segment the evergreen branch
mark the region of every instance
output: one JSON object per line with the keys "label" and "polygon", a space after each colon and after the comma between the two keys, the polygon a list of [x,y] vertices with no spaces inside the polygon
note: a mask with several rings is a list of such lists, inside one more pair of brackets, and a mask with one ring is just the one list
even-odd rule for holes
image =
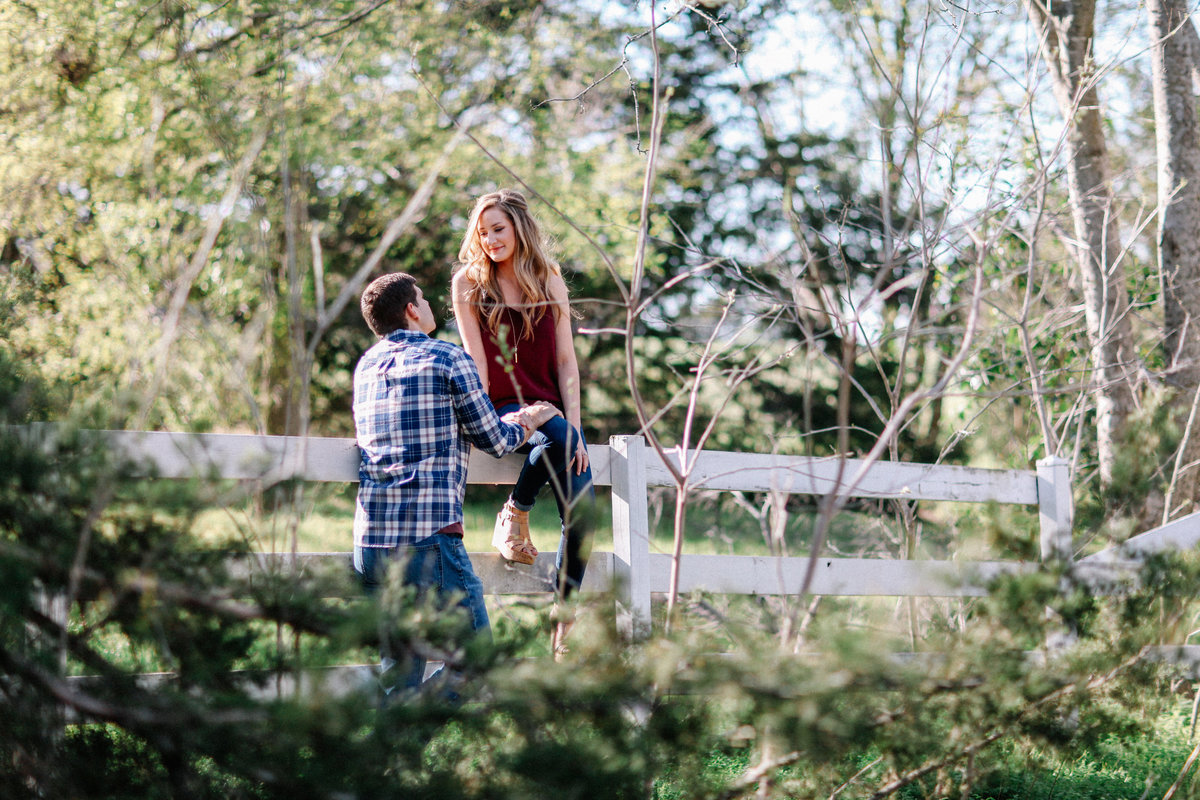
{"label": "evergreen branch", "polygon": [[115,676],[123,674],[108,661],[87,646],[85,637],[71,632],[67,626],[34,608],[28,608],[22,613],[26,622],[51,635],[61,639],[72,656],[80,661],[85,667],[108,676]]}
{"label": "evergreen branch", "polygon": [[200,723],[227,726],[240,726],[249,723],[260,723],[268,720],[265,712],[240,709],[194,711],[180,706],[172,707],[162,703],[162,695],[144,691],[132,690],[133,696],[114,703],[82,690],[80,683],[56,676],[0,647],[0,665],[5,673],[21,677],[48,694],[61,705],[89,718],[110,722],[135,730],[177,731],[187,730]]}
{"label": "evergreen branch", "polygon": [[[79,574],[81,587],[112,589],[118,596],[122,593],[131,593],[141,597],[151,597],[169,600],[185,608],[212,613],[222,618],[241,622],[260,621],[283,623],[305,632],[324,635],[332,633],[334,626],[320,622],[311,615],[289,606],[242,602],[235,600],[227,593],[202,593],[190,586],[163,579],[145,572],[135,572],[123,578],[114,578],[86,566]],[[64,579],[62,567],[55,561],[17,543],[0,541],[0,555],[14,557],[34,567],[41,578],[52,584]],[[61,624],[54,623],[55,632],[61,629]]]}
{"label": "evergreen branch", "polygon": [[787,754],[759,764],[740,775],[736,781],[715,797],[719,800],[732,800],[743,795],[752,789],[756,788],[760,781],[771,773],[783,767],[796,763],[803,758],[803,754],[798,751],[793,751]]}

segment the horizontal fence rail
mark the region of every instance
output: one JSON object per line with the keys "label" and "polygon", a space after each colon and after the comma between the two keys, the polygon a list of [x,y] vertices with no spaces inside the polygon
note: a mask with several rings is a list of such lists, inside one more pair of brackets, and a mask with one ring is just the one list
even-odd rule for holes
{"label": "horizontal fence rail", "polygon": [[[1066,462],[1053,458],[1039,463],[1037,471],[985,469],[957,466],[710,451],[667,451],[662,458],[638,436],[616,436],[608,444],[589,447],[594,483],[613,488],[613,553],[593,553],[583,590],[616,589],[623,627],[632,636],[647,631],[652,596],[669,591],[670,556],[650,552],[647,492],[654,487],[675,487],[681,464],[686,464],[689,489],[760,492],[977,503],[992,502],[1038,506],[1043,556],[1070,550],[1071,505],[1070,474]],[[127,431],[98,432],[116,452],[146,468],[148,477],[252,480],[269,483],[288,480],[358,482],[359,453],[354,439],[338,438]],[[848,596],[969,596],[982,594],[985,583],[1001,573],[1033,569],[1035,565],[1000,561],[958,562],[823,557],[815,564],[811,593]],[[795,594],[801,589],[810,559],[798,557],[684,555],[680,565],[680,590],[706,589],[726,593],[777,595]],[[488,593],[500,595],[552,591],[554,579],[553,553],[541,554],[532,566],[512,565],[494,552],[470,554]],[[470,484],[506,484],[515,482],[522,462],[520,455],[497,459],[473,450],[467,475]],[[302,554],[300,558],[313,565],[348,561],[348,553]]]}
{"label": "horizontal fence rail", "polygon": [[[849,494],[854,497],[971,502],[996,502],[1036,505],[1038,501],[1037,473],[1031,471],[982,469],[948,465],[928,465],[903,462],[868,462],[856,459],[821,458],[728,452],[703,451],[689,474],[689,484],[692,488],[726,491],[775,491],[792,494],[824,495],[853,488]],[[663,462],[657,460],[647,465],[647,483],[651,486],[675,486],[674,479]],[[678,453],[668,452],[666,460],[678,471],[680,461]]]}
{"label": "horizontal fence rail", "polygon": [[[922,464],[711,451],[703,451],[691,471],[689,481],[691,488],[724,491],[769,491],[822,495],[846,488],[853,479],[859,479],[853,490],[854,497],[1010,503],[1035,505],[1039,502],[1038,473],[1026,470],[1004,470]],[[297,479],[309,481],[358,482],[359,453],[354,439],[233,434],[201,434],[162,432],[106,431],[101,433],[120,454],[153,468],[155,476],[168,478],[205,477],[274,481]],[[473,484],[500,484],[514,481],[519,471],[522,457],[494,458],[472,450],[467,481]],[[667,452],[665,464],[647,447],[646,486],[667,487],[676,485],[666,462],[678,470],[679,453]],[[612,485],[609,445],[590,445],[589,454],[595,484]]]}
{"label": "horizontal fence rail", "polygon": [[[1071,475],[1068,462],[1058,458],[1039,460],[1036,470],[999,470],[956,466],[709,451],[657,453],[639,436],[615,436],[605,445],[588,447],[594,483],[612,488],[613,552],[593,552],[582,590],[615,590],[621,627],[628,636],[639,637],[648,632],[652,596],[669,592],[672,557],[650,552],[648,493],[651,488],[674,486],[684,464],[688,489],[762,492],[866,498],[1014,504],[1038,507],[1041,558],[1071,558],[1074,572],[1095,587],[1120,587],[1140,558],[1149,553],[1200,546],[1200,513],[1192,514],[1093,555],[1073,560]],[[290,480],[357,483],[359,452],[354,439],[338,438],[130,431],[95,431],[115,453],[134,462],[148,478],[244,480],[271,483]],[[998,575],[1037,571],[1038,562],[819,557],[814,564],[810,594],[838,596],[980,596]],[[801,591],[810,563],[809,557],[682,555],[678,590],[757,595],[795,595]],[[532,566],[514,565],[494,552],[469,554],[489,595],[523,595],[554,592],[554,553],[541,553]],[[245,569],[349,570],[350,552],[329,553],[257,553],[246,559]],[[468,471],[469,484],[512,484],[522,468],[520,455],[496,459],[473,450]],[[1149,657],[1175,662],[1200,675],[1200,646],[1154,647]],[[337,680],[360,683],[371,676],[359,667],[333,674]],[[28,426],[46,436],[54,425]]]}

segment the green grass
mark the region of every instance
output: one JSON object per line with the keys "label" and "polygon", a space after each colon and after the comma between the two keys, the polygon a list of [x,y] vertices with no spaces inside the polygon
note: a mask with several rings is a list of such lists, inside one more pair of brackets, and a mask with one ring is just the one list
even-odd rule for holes
{"label": "green grass", "polygon": [[[215,542],[235,538],[248,541],[254,550],[269,552],[343,552],[351,550],[355,492],[354,484],[308,484],[299,489],[278,490],[254,501],[214,504],[197,517],[194,530],[204,539]],[[699,493],[690,498],[685,527],[685,552],[697,554],[767,555],[769,551],[758,522],[728,498]],[[469,552],[490,552],[494,519],[512,487],[469,485],[464,510],[465,543]],[[854,555],[895,537],[885,529],[887,521],[876,513],[845,513],[838,517],[829,539]],[[543,552],[554,552],[561,534],[556,505],[548,490],[544,490],[529,517],[535,545]],[[669,491],[650,496],[651,553],[671,553],[673,546],[673,500]],[[611,495],[606,486],[597,489],[597,524],[593,546],[598,551],[612,550]],[[813,521],[812,513],[790,513],[787,539],[794,548],[806,548]],[[807,549],[797,549],[792,554],[805,554]]]}
{"label": "green grass", "polygon": [[[351,550],[355,487],[351,485],[306,486],[298,498],[293,492],[259,502],[210,507],[197,517],[194,530],[205,540],[218,541],[234,538],[247,540],[258,551],[290,551],[293,547],[300,552],[342,552]],[[757,554],[768,552],[761,538],[751,531],[728,532],[745,525],[712,525],[714,518],[706,509],[689,520],[687,552]],[[490,552],[494,520],[511,487],[470,486],[464,508],[465,543],[469,552]],[[548,490],[541,495],[529,517],[535,545],[543,552],[551,552],[557,547],[561,527],[556,505]],[[597,490],[598,523],[593,547],[601,552],[612,550],[611,499],[608,489]],[[670,507],[660,513],[651,546],[651,552],[670,552],[672,545]]]}
{"label": "green grass", "polygon": [[[306,488],[298,504],[292,496],[258,505],[248,503],[208,508],[196,518],[195,531],[206,541],[219,541],[233,538],[248,540],[254,549],[265,552],[286,552],[294,548],[300,552],[346,552],[351,549],[354,508],[354,485],[345,486]],[[489,487],[471,487],[464,510],[465,543],[469,551],[490,551],[494,519],[507,496],[507,489],[499,490]],[[539,550],[550,551],[557,546],[561,529],[556,506],[551,496],[542,496],[530,516],[532,533]],[[602,523],[596,533],[595,548],[603,550],[612,548],[611,528]],[[611,507],[606,493],[598,498],[600,520],[611,519]]]}
{"label": "green grass", "polygon": [[[1163,797],[1178,775],[1195,744],[1189,732],[1190,698],[1181,698],[1178,706],[1149,721],[1144,730],[1135,737],[1108,737],[1088,748],[1075,750],[1068,745],[1061,753],[1027,752],[997,744],[991,769],[976,782],[969,795],[970,800],[1143,800]],[[707,761],[705,772],[717,782],[732,781],[753,765],[750,751],[714,752]],[[1200,780],[1193,769],[1185,776],[1174,796],[1175,800],[1195,800],[1200,797]],[[654,800],[675,800],[683,797],[668,774],[655,783]],[[918,782],[892,795],[900,800],[927,800],[932,786]],[[874,760],[878,751],[847,759],[849,773]],[[843,796],[854,797],[869,795],[873,785],[869,777]]]}
{"label": "green grass", "polygon": [[[1109,737],[1082,752],[1072,754],[1037,758],[1031,763],[1025,763],[1017,756],[978,783],[971,796],[977,800],[1119,800],[1162,797],[1177,778],[1195,742],[1190,740],[1188,725],[1190,701],[1185,699],[1178,708],[1163,715],[1136,737]],[[1193,771],[1183,781],[1175,796],[1178,800],[1200,797],[1200,788]]]}
{"label": "green grass", "polygon": [[[259,497],[212,505],[195,520],[195,531],[210,542],[226,541],[231,537],[245,540],[251,549],[264,552],[348,552],[351,548],[356,484],[311,484],[272,490]],[[759,521],[727,493],[697,493],[689,499],[684,552],[694,554],[769,555]],[[838,555],[895,556],[900,538],[890,517],[868,507],[839,515],[829,533],[825,552]],[[466,548],[471,552],[492,553],[491,538],[495,517],[512,487],[470,485],[464,510]],[[892,630],[896,601],[889,598],[857,598],[852,604],[828,597],[822,605],[827,615],[846,605],[846,624],[854,628]],[[551,599],[489,595],[486,600],[494,625],[529,631]],[[530,516],[534,544],[544,553],[555,552],[561,532],[556,506],[550,492],[544,490]],[[673,552],[673,494],[665,491],[650,496],[651,553]],[[814,517],[810,509],[794,508],[788,516],[786,537],[790,555],[807,555]],[[596,552],[612,552],[611,497],[607,486],[597,489],[598,520],[593,547]],[[767,601],[763,608],[758,600],[727,598],[718,603],[725,612],[755,615],[780,604]],[[945,557],[946,548],[930,541],[943,533],[926,524],[920,557]],[[229,483],[220,488],[226,498],[234,495],[236,487]],[[951,547],[963,550],[963,539],[956,539]],[[543,655],[539,644],[528,655]]]}

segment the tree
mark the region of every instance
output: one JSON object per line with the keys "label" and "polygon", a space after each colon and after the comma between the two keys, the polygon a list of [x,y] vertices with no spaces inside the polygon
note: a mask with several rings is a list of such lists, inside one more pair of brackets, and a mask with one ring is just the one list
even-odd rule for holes
{"label": "tree", "polygon": [[1131,334],[1128,292],[1124,278],[1119,218],[1115,211],[1098,89],[1099,76],[1094,48],[1095,0],[1066,3],[1027,0],[1025,7],[1036,32],[1043,60],[1050,75],[1052,91],[1067,126],[1063,139],[1069,193],[1077,241],[1071,245],[1082,279],[1096,402],[1096,437],[1101,483],[1111,484],[1116,448],[1122,437],[1122,430],[1134,404],[1132,368],[1135,357]]}
{"label": "tree", "polygon": [[[292,8],[272,2],[195,7],[147,2],[115,7],[61,0],[43,4],[10,4],[0,11],[0,26],[36,32],[3,48],[7,147],[0,169],[5,201],[0,218],[0,259],[6,279],[40,303],[17,306],[29,324],[16,328],[21,347],[31,358],[89,381],[79,400],[148,389],[144,424],[177,428],[239,426],[274,432],[347,432],[348,370],[369,339],[351,300],[370,270],[402,269],[415,273],[441,299],[471,198],[514,178],[478,148],[465,146],[454,121],[478,135],[502,164],[518,169],[575,216],[595,220],[621,200],[613,182],[637,155],[596,135],[628,122],[606,104],[546,104],[535,110],[565,80],[592,72],[594,52],[622,29],[595,25],[589,15],[567,6],[358,3],[335,0]],[[601,287],[577,242],[568,242],[567,267],[590,289]],[[586,209],[587,197],[604,198]]]}
{"label": "tree", "polygon": [[[1186,4],[1168,0],[1153,0],[1147,4],[1152,59],[1158,174],[1158,255],[1162,294],[1164,329],[1163,345],[1172,382],[1178,391],[1178,416],[1185,431],[1172,481],[1182,509],[1192,508],[1200,498],[1200,436],[1195,429],[1196,406],[1200,401],[1200,334],[1193,311],[1200,303],[1200,242],[1195,235],[1200,226],[1200,126],[1197,122],[1192,80],[1198,54],[1186,34],[1195,30]],[[1176,512],[1169,494],[1163,522]]]}

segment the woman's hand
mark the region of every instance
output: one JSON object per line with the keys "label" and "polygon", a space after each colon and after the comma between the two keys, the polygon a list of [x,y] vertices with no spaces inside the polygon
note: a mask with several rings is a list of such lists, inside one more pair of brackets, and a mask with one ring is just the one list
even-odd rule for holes
{"label": "woman's hand", "polygon": [[575,452],[568,469],[573,466],[577,475],[579,475],[589,467],[590,462],[586,447],[582,436],[572,429],[571,436],[576,439]]}

